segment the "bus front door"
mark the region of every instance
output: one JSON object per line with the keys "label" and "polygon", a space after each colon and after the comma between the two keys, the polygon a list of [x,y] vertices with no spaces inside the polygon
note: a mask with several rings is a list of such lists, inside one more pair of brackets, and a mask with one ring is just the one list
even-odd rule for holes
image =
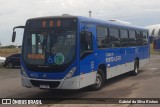
{"label": "bus front door", "polygon": [[95,83],[96,79],[96,73],[94,69],[94,53],[93,44],[94,38],[93,40],[94,35],[93,37],[94,31],[93,33],[93,28],[89,28],[88,26],[87,30],[85,30],[81,31],[80,36],[80,88],[88,86]]}

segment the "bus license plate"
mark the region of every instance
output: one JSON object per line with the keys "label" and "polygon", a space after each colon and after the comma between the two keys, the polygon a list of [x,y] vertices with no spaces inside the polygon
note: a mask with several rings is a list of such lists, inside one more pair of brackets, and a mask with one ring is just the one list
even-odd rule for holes
{"label": "bus license plate", "polygon": [[50,85],[40,85],[40,88],[47,89],[51,88],[48,86]]}

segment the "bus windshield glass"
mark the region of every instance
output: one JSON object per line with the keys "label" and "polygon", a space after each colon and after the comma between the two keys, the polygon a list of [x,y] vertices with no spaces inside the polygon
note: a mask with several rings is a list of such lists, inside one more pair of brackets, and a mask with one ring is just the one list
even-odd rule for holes
{"label": "bus windshield glass", "polygon": [[59,65],[65,65],[70,63],[74,60],[75,56],[76,38],[76,30],[67,29],[63,28],[65,29],[61,29],[43,30],[36,30],[26,31],[24,41],[23,58],[24,60],[27,64],[44,66]]}

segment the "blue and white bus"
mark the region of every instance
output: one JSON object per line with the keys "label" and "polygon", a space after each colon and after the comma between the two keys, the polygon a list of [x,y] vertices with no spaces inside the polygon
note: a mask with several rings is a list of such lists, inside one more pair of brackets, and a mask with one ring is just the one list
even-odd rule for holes
{"label": "blue and white bus", "polygon": [[130,72],[134,75],[138,75],[138,69],[143,66],[149,62],[150,55],[149,50],[149,41],[148,30],[140,27],[107,21],[99,20],[85,17],[77,16],[55,16],[53,17],[48,17],[34,18],[27,20],[25,26],[18,26],[13,29],[12,43],[15,41],[16,34],[15,29],[18,28],[24,28],[24,32],[22,49],[21,60],[21,71],[22,85],[29,88],[32,87],[38,87],[42,89],[80,89],[84,87],[91,86],[95,90],[101,89],[106,79],[109,79],[125,73]]}

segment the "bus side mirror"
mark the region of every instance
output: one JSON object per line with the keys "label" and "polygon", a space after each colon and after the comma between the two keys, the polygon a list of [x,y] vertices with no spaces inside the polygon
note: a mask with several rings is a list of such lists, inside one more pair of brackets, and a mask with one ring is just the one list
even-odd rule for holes
{"label": "bus side mirror", "polygon": [[13,30],[12,38],[12,42],[15,42],[16,34],[15,30],[14,32]]}
{"label": "bus side mirror", "polygon": [[12,41],[13,42],[15,42],[16,34],[15,29],[20,28],[26,29],[25,28],[25,26],[17,26],[13,28]]}

